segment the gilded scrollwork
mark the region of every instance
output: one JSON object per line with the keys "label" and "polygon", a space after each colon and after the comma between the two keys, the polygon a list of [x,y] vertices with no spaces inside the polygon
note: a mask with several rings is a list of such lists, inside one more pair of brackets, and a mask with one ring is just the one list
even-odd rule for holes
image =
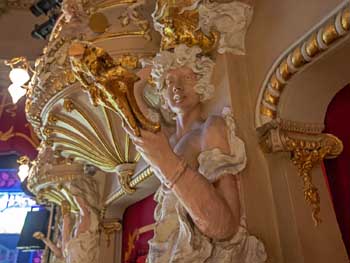
{"label": "gilded scrollwork", "polygon": [[321,222],[320,213],[320,198],[318,190],[314,185],[312,181],[312,170],[314,166],[322,162],[326,158],[334,158],[342,152],[342,142],[335,136],[328,134],[322,134],[319,138],[306,140],[287,137],[285,142],[286,150],[292,152],[291,158],[292,162],[297,167],[299,175],[302,179],[304,187],[304,197],[306,201],[312,208],[312,215],[315,225],[317,225]]}
{"label": "gilded scrollwork", "polygon": [[167,50],[172,49],[177,45],[181,44],[185,44],[190,47],[194,46],[198,46],[205,52],[210,52],[215,48],[219,38],[219,32],[213,30],[206,34],[199,28],[199,13],[197,8],[194,8],[198,5],[198,1],[190,0],[174,2],[167,1],[157,1],[156,8],[152,15],[155,29],[160,32],[162,36],[161,49]]}
{"label": "gilded scrollwork", "polygon": [[[138,135],[140,134],[139,127],[155,132],[160,129],[159,123],[153,123],[145,117],[137,105],[133,89],[135,82],[139,80],[138,76],[117,63],[110,57],[108,53],[101,48],[86,44],[81,43],[76,43],[71,46],[71,55],[72,68],[77,78],[85,89],[89,92],[92,101],[95,106],[100,105],[111,109],[121,116],[127,125]],[[82,52],[79,56],[77,52],[81,50]]]}
{"label": "gilded scrollwork", "polygon": [[321,223],[320,212],[320,196],[317,188],[312,181],[312,169],[326,158],[328,159],[337,157],[343,151],[343,144],[335,135],[321,133],[322,129],[322,125],[312,124],[304,124],[283,120],[279,120],[279,122],[268,123],[257,130],[260,132],[260,144],[263,150],[268,153],[279,152],[291,152],[291,160],[298,170],[298,174],[302,180],[303,184],[304,200],[311,206],[312,212],[312,218],[316,226]]}

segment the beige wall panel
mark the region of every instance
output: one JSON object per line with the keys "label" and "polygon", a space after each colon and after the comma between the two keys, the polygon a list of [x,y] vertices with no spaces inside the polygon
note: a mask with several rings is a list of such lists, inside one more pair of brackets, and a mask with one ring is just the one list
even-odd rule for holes
{"label": "beige wall panel", "polygon": [[265,0],[263,1],[255,1],[254,17],[251,25],[248,31],[246,44],[247,46],[247,60],[249,72],[249,89],[253,89],[254,93],[252,98],[255,106],[259,90],[265,77],[273,63],[281,54],[285,50],[311,29],[341,3],[345,1],[341,0],[314,0],[304,1],[300,0],[292,1]]}
{"label": "beige wall panel", "polygon": [[[262,152],[259,146],[254,125],[255,105],[259,90],[265,77],[273,63],[287,48],[319,22],[343,1],[296,1],[286,1],[282,4],[278,1],[256,1],[255,16],[248,33],[246,57],[227,55],[219,57],[217,61],[217,71],[221,73],[220,77],[214,76],[215,81],[221,88],[227,85],[231,92],[232,105],[239,133],[246,143],[248,159],[248,165],[242,174],[248,224],[248,229],[264,241],[269,255],[269,262],[283,263],[336,262],[343,263],[347,262],[347,258],[338,227],[322,175],[318,167],[314,172],[315,184],[320,189],[323,224],[315,229],[311,216],[311,210],[304,200],[302,189],[302,184],[295,168],[289,158],[288,154],[267,155]],[[305,112],[300,114],[305,116]]]}
{"label": "beige wall panel", "polygon": [[35,39],[31,37],[31,33],[34,28],[35,24],[40,24],[46,21],[48,18],[44,16],[40,17],[36,17],[28,10],[11,10],[5,14],[0,16],[0,59],[10,59],[13,57],[25,56],[30,60],[34,60],[42,53],[42,49],[47,41]]}
{"label": "beige wall panel", "polygon": [[280,107],[280,113],[282,118],[307,122],[323,123],[328,105],[337,92],[350,82],[349,66],[350,50],[350,43],[349,39],[347,41],[309,67],[303,72],[295,77],[287,87],[281,98]]}

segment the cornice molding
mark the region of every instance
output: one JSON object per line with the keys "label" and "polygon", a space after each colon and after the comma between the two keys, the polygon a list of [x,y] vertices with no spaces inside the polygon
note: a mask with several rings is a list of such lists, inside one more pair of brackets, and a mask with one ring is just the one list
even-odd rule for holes
{"label": "cornice molding", "polygon": [[315,62],[339,44],[349,37],[350,27],[350,5],[349,1],[344,1],[324,19],[311,30],[295,43],[288,48],[275,62],[267,74],[260,91],[256,107],[256,118],[255,123],[256,127],[260,127],[269,122],[275,120],[279,117],[279,106],[280,98],[283,92],[287,87],[290,81],[307,66]]}

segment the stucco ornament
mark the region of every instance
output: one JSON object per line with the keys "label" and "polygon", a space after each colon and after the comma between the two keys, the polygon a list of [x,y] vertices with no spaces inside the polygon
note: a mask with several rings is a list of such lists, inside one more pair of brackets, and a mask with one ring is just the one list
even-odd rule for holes
{"label": "stucco ornament", "polygon": [[86,18],[87,16],[84,10],[83,5],[83,1],[79,0],[63,0],[62,7],[62,12],[64,16],[66,23],[71,22],[72,19],[76,19],[79,20],[83,18]]}
{"label": "stucco ornament", "polygon": [[158,0],[156,8],[152,15],[155,29],[162,34],[161,49],[169,50],[180,44],[185,44],[190,47],[195,46],[199,46],[204,53],[209,53],[215,49],[221,54],[227,52],[238,54],[245,54],[245,35],[252,18],[253,12],[253,7],[245,3],[238,1],[227,1],[195,0],[175,1],[171,2]]}
{"label": "stucco ornament", "polygon": [[99,230],[99,226],[98,215],[92,211],[90,207],[87,207],[84,202],[78,201],[80,206],[80,214],[78,219],[77,228],[75,232],[73,237],[65,244],[64,248],[63,253],[66,263],[82,263],[80,262],[99,263],[99,236],[100,238]]}
{"label": "stucco ornament", "polygon": [[241,55],[245,54],[245,35],[252,18],[253,13],[253,9],[251,6],[241,2],[236,1],[229,3],[219,3],[206,0],[198,6],[199,14],[199,25],[204,33],[209,34],[210,30],[214,29],[220,32],[220,37],[218,45],[218,52],[222,54],[223,53],[228,52]]}

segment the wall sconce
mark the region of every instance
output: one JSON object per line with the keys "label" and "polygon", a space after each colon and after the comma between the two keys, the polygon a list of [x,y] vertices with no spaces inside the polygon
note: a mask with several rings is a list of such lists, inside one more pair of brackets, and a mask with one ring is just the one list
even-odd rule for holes
{"label": "wall sconce", "polygon": [[19,165],[19,169],[18,174],[17,174],[21,182],[22,182],[27,178],[29,174],[30,166],[31,161],[30,161],[29,157],[25,156],[21,156],[17,161],[17,162]]}
{"label": "wall sconce", "polygon": [[17,57],[10,60],[3,61],[5,62],[3,63],[11,68],[11,70],[9,76],[10,79],[12,83],[8,88],[8,90],[11,96],[13,104],[17,103],[17,102],[21,97],[25,95],[28,87],[25,84],[30,80],[30,76],[28,72],[29,71],[34,72],[30,65],[28,61],[25,57]]}

